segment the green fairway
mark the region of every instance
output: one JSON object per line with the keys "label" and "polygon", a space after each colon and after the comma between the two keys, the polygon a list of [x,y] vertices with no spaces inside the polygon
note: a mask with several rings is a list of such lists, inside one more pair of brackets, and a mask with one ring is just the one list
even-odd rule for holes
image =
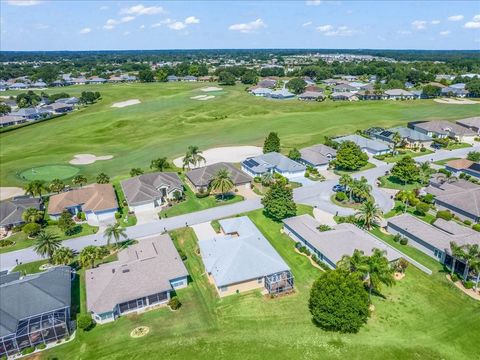
{"label": "green fairway", "polygon": [[[279,133],[284,151],[292,147],[300,147],[321,142],[324,136],[347,134],[373,126],[391,127],[415,120],[454,119],[474,116],[480,112],[480,105],[449,105],[436,103],[432,100],[404,101],[322,102],[276,101],[252,96],[246,92],[244,84],[231,87],[225,86],[223,91],[213,94],[215,98],[204,101],[192,100],[191,97],[208,94],[198,90],[212,84],[192,83],[154,83],[148,84],[135,83],[67,87],[61,90],[75,97],[85,90],[101,91],[102,99],[96,104],[85,107],[71,114],[8,132],[0,134],[0,182],[2,186],[22,185],[23,181],[16,174],[35,167],[56,164],[68,164],[75,154],[114,155],[113,159],[81,166],[79,171],[93,181],[97,174],[103,171],[113,178],[126,174],[134,167],[146,168],[152,159],[165,156],[171,159],[184,154],[188,145],[198,145],[202,150],[221,145],[261,145],[268,132],[275,131]],[[111,108],[113,103],[139,98],[141,104],[120,108]],[[56,93],[59,89],[47,89],[47,93]],[[13,94],[7,91],[5,95]]]}
{"label": "green fairway", "polygon": [[[430,277],[411,265],[407,270],[407,276],[392,287],[383,289],[384,298],[374,297],[375,312],[358,334],[342,334],[322,331],[312,324],[307,305],[311,285],[321,272],[312,266],[307,258],[295,253],[293,240],[280,233],[281,225],[268,219],[258,210],[248,214],[292,269],[295,279],[296,294],[274,299],[267,298],[255,291],[219,299],[205,275],[194,233],[191,228],[176,230],[172,235],[177,246],[183,248],[187,256],[186,265],[192,278],[188,288],[177,291],[183,305],[179,311],[173,312],[164,308],[137,315],[122,317],[113,323],[97,326],[89,332],[78,331],[75,340],[46,352],[42,359],[144,359],[152,357],[174,359],[398,359],[475,359],[478,354],[477,340],[480,336],[480,325],[478,318],[480,304],[466,296],[447,281],[440,264],[427,257],[418,257],[435,272]],[[146,337],[134,339],[129,336],[130,331],[141,325],[150,327],[150,332]],[[85,287],[79,286],[81,307],[85,312]],[[402,250],[407,249],[412,256],[419,251],[395,244]],[[311,208],[299,206],[299,213],[311,212]]]}
{"label": "green fairway", "polygon": [[63,180],[71,178],[77,174],[80,170],[79,168],[67,165],[48,165],[46,166],[36,167],[22,171],[19,175],[20,179],[27,181],[40,180],[48,182],[52,181],[54,179],[58,179]]}

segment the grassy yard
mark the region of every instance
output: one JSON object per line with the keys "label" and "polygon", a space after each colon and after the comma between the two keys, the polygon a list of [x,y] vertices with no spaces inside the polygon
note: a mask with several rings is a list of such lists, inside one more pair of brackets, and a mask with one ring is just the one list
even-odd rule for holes
{"label": "grassy yard", "polygon": [[376,167],[375,165],[369,162],[364,166],[362,167],[357,170],[353,171],[342,170],[336,169],[335,168],[334,173],[340,176],[346,174],[348,174],[349,175],[357,172],[366,170],[371,169]]}
{"label": "grassy yard", "polygon": [[[373,126],[390,127],[405,124],[410,121],[445,119],[450,120],[475,116],[480,111],[480,105],[449,105],[436,103],[432,100],[400,101],[325,102],[273,101],[248,95],[244,85],[227,87],[213,99],[208,101],[197,101],[189,98],[200,94],[199,89],[208,85],[199,83],[148,83],[72,86],[61,90],[72,96],[79,96],[81,92],[89,90],[101,92],[102,98],[98,103],[61,117],[0,134],[1,149],[0,186],[20,186],[24,182],[18,175],[24,171],[39,166],[68,164],[75,154],[88,153],[99,155],[114,155],[113,159],[82,166],[80,172],[91,181],[102,171],[113,179],[126,174],[134,167],[147,168],[153,158],[165,156],[171,159],[184,154],[188,145],[197,145],[202,149],[224,145],[262,145],[265,137],[270,131],[278,131],[285,150],[294,146],[299,148],[321,142],[324,136],[347,134]],[[142,104],[121,108],[111,108],[112,103],[138,98]],[[53,88],[45,90],[49,94],[61,91]],[[15,94],[7,91],[4,95]],[[24,139],[36,139],[31,142]]]}
{"label": "grassy yard", "polygon": [[[430,224],[434,222],[436,218],[435,216],[429,213],[424,214],[426,215],[421,215],[417,213],[415,208],[416,207],[408,206],[406,212]],[[403,203],[400,201],[396,200],[395,203],[394,208],[383,216],[387,219],[396,215],[399,215],[403,213]]]}
{"label": "grassy yard", "polygon": [[393,163],[397,162],[406,156],[409,156],[413,158],[418,156],[429,155],[427,154],[431,154],[434,152],[432,150],[426,149],[427,150],[423,152],[419,151],[415,152],[410,150],[406,150],[402,151],[406,153],[402,154],[399,154],[391,156],[385,156],[385,158],[381,160],[387,163]]}
{"label": "grassy yard", "polygon": [[[43,359],[138,359],[149,358],[153,353],[157,358],[180,359],[194,358],[199,359],[314,359],[474,359],[478,354],[477,340],[480,336],[480,324],[476,315],[480,310],[480,304],[464,295],[447,281],[438,263],[426,264],[434,270],[434,275],[428,276],[411,265],[407,270],[407,276],[393,287],[382,290],[386,298],[374,297],[375,311],[366,326],[357,334],[341,334],[322,331],[312,324],[307,305],[311,285],[320,273],[307,259],[293,251],[294,242],[280,232],[281,224],[267,219],[260,210],[247,214],[290,266],[295,277],[296,294],[275,299],[264,297],[257,291],[241,294],[219,299],[213,286],[208,283],[201,260],[197,252],[197,241],[191,228],[177,230],[172,234],[177,246],[183,249],[187,255],[186,265],[192,280],[187,288],[177,291],[183,306],[178,312],[172,312],[166,308],[121,318],[114,323],[98,326],[88,332],[78,331],[76,339],[71,342],[44,353]],[[149,334],[142,338],[134,339],[129,336],[130,331],[140,325],[151,327]],[[80,298],[84,305],[84,288],[79,284]],[[311,212],[311,208],[300,206],[299,213]]]}
{"label": "grassy yard", "polygon": [[[80,225],[81,231],[73,235],[68,236],[56,225],[48,225],[44,230],[52,233],[58,236],[60,240],[65,240],[82,236],[90,235],[95,233],[98,231],[98,227],[91,226],[85,223]],[[0,254],[12,251],[23,249],[31,246],[35,243],[35,239],[29,239],[23,232],[19,232],[12,235],[7,239],[12,240],[16,243],[12,246],[0,248]]]}
{"label": "grassy yard", "polygon": [[405,183],[400,181],[394,177],[390,175],[391,176],[383,176],[379,178],[380,182],[380,187],[393,189],[400,190],[411,190],[419,188],[422,186],[420,183],[405,184]]}
{"label": "grassy yard", "polygon": [[446,149],[448,150],[452,150],[464,148],[472,147],[472,145],[467,143],[450,143],[447,147]]}
{"label": "grassy yard", "polygon": [[451,157],[453,158],[448,158],[446,159],[433,162],[434,164],[444,166],[442,165],[446,165],[446,163],[450,161],[460,159],[456,157]]}
{"label": "grassy yard", "polygon": [[137,224],[137,219],[135,215],[129,213],[128,205],[124,206],[125,201],[125,197],[119,181],[115,181],[113,184],[117,198],[119,206],[119,213],[121,214],[121,218],[117,220],[121,226],[126,227],[133,226]]}

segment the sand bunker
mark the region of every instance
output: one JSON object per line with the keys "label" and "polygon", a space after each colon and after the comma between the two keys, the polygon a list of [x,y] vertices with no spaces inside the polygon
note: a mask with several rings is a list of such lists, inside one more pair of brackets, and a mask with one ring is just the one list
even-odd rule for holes
{"label": "sand bunker", "polygon": [[190,98],[190,99],[202,101],[209,100],[215,98],[215,96],[211,95],[196,95],[198,96],[194,96]]}
{"label": "sand bunker", "polygon": [[[221,162],[239,163],[248,157],[257,156],[263,153],[262,148],[254,146],[232,146],[230,147],[222,147],[214,148],[203,151],[203,156],[206,160],[206,164],[203,163],[199,166],[209,165]],[[183,156],[175,159],[173,162],[178,167],[182,167],[183,163]]]}
{"label": "sand bunker", "polygon": [[76,154],[78,155],[74,155],[74,157],[69,163],[73,165],[85,165],[94,163],[97,161],[113,159],[113,155],[100,156],[96,156],[92,154]]}
{"label": "sand bunker", "polygon": [[443,104],[450,104],[463,105],[480,104],[480,102],[475,101],[467,99],[455,98],[445,98],[443,99],[434,99],[435,102]]}
{"label": "sand bunker", "polygon": [[139,104],[141,103],[140,100],[136,99],[132,99],[126,101],[114,103],[111,107],[117,108],[121,108],[133,105]]}
{"label": "sand bunker", "polygon": [[205,92],[211,92],[224,90],[222,88],[218,87],[210,86],[212,87],[208,87],[202,88],[199,90]]}
{"label": "sand bunker", "polygon": [[25,194],[25,192],[22,188],[14,187],[0,187],[0,200],[5,200],[16,196],[20,196]]}

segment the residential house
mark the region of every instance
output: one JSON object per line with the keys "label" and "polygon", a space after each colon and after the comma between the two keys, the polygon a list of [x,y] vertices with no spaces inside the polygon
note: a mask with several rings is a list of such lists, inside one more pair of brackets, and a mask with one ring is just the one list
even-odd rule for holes
{"label": "residential house", "polygon": [[361,90],[356,93],[356,96],[361,100],[384,100],[388,98],[388,97],[385,93],[381,92],[376,92],[368,90]]}
{"label": "residential house", "polygon": [[275,90],[271,91],[268,97],[275,99],[285,99],[292,98],[296,95],[287,90],[286,88],[281,88],[283,89]]}
{"label": "residential house", "polygon": [[475,222],[480,222],[480,186],[476,185],[471,182],[460,179],[455,181],[447,181],[444,176],[439,174],[433,176],[429,186],[425,188],[426,192],[435,196],[435,204],[438,210],[448,210],[463,220],[469,220]]}
{"label": "residential house", "polygon": [[480,135],[480,116],[476,117],[474,117],[462,119],[456,121],[456,124],[460,125],[469,129],[476,133],[478,135]]}
{"label": "residential house", "polygon": [[184,81],[189,82],[195,82],[197,81],[197,77],[195,76],[187,75],[189,76],[185,76],[181,79]]}
{"label": "residential house", "polygon": [[206,269],[210,282],[215,285],[220,297],[226,296],[255,289],[262,289],[264,293],[275,294],[291,291],[294,285],[294,279],[289,267],[272,246],[247,216],[219,220],[221,233],[212,238],[199,239],[200,254]]}
{"label": "residential house", "polygon": [[386,90],[384,94],[388,96],[388,99],[393,100],[410,100],[414,99],[414,95],[410,92],[402,89],[392,89],[390,90]]}
{"label": "residential house", "polygon": [[186,176],[191,187],[196,191],[203,191],[208,189],[212,180],[218,172],[219,170],[223,169],[227,170],[232,181],[235,187],[238,187],[244,185],[249,188],[253,178],[236,168],[233,164],[224,162],[220,162],[191,170],[186,173]]}
{"label": "residential house", "polygon": [[64,81],[62,80],[56,80],[51,83],[52,88],[53,87],[59,87],[64,86],[66,85]]}
{"label": "residential house", "polygon": [[180,78],[174,75],[171,75],[167,76],[167,81],[170,82],[175,82],[180,81]]}
{"label": "residential house", "polygon": [[71,296],[71,268],[67,266],[58,266],[43,272],[22,277],[20,273],[0,274],[0,357],[12,356],[17,355],[27,348],[54,343],[71,335],[73,328],[70,318]]}
{"label": "residential house", "polygon": [[15,99],[1,99],[0,103],[2,103],[10,107],[12,111],[14,111],[18,109],[18,107],[17,103]]}
{"label": "residential house", "polygon": [[47,105],[46,105],[42,108],[53,114],[62,114],[70,112],[74,110],[74,105],[58,102],[54,102],[54,103]]}
{"label": "residential house", "polygon": [[48,113],[46,110],[39,108],[29,107],[31,108],[21,108],[16,111],[13,111],[8,115],[21,117],[29,121],[35,120],[39,119],[48,115]]}
{"label": "residential house", "polygon": [[396,128],[384,129],[378,128],[374,131],[369,132],[369,135],[379,140],[392,144],[394,143],[395,134],[399,133],[398,134],[402,140],[401,141],[405,147],[410,148],[416,148],[425,147],[432,142],[433,139],[429,136],[421,132],[405,127],[394,127]]}
{"label": "residential house", "polygon": [[166,304],[170,299],[175,289],[185,288],[188,284],[188,272],[169,235],[164,234],[142,239],[137,243],[126,248],[118,253],[118,260],[85,271],[87,303],[87,308],[96,322],[101,324],[113,321],[120,316],[132,313],[139,313]]}
{"label": "residential house", "polygon": [[168,200],[175,199],[175,193],[177,192],[183,195],[183,185],[181,180],[177,174],[173,172],[158,172],[154,173],[143,174],[139,176],[130,178],[121,182],[121,186],[130,210],[135,212],[148,210],[152,210],[165,204]]}
{"label": "residential house", "polygon": [[40,211],[41,205],[41,201],[39,198],[35,198],[26,196],[18,196],[20,197],[15,197],[9,200],[1,201],[0,204],[0,232],[5,232],[9,230],[13,227],[25,223],[22,217],[24,211],[30,208],[34,208]]}
{"label": "residential house", "polygon": [[336,268],[338,262],[345,255],[351,256],[355,250],[360,250],[366,255],[371,255],[375,248],[386,252],[387,259],[391,262],[398,260],[401,256],[398,251],[361,229],[352,224],[344,223],[336,225],[333,229],[321,232],[318,228],[321,223],[308,214],[298,216],[289,218],[283,220],[283,232],[296,242],[304,246],[320,260],[332,269]]}
{"label": "residential house", "polygon": [[462,88],[456,88],[452,86],[448,86],[450,87],[445,87],[441,89],[441,95],[447,97],[456,97],[463,98],[468,96],[469,92],[466,90]]}
{"label": "residential house", "polygon": [[47,84],[45,82],[41,81],[37,81],[37,82],[31,84],[30,87],[39,89],[43,89],[47,88]]}
{"label": "residential house", "polygon": [[358,101],[359,98],[358,97],[356,93],[350,92],[335,92],[337,93],[332,93],[330,96],[332,100],[337,101]]}
{"label": "residential house", "polygon": [[47,213],[55,220],[58,220],[63,211],[67,211],[74,215],[80,212],[85,213],[87,221],[96,224],[107,222],[114,221],[115,217],[115,213],[118,209],[118,205],[114,189],[111,184],[93,184],[85,187],[64,192],[50,196]]}
{"label": "residential house", "polygon": [[19,82],[18,83],[14,83],[8,86],[8,89],[11,90],[24,90],[28,88],[28,85],[24,84],[26,83]]}
{"label": "residential house", "polygon": [[28,122],[27,121],[24,117],[11,115],[6,115],[4,116],[0,116],[0,128],[6,127],[9,126],[16,125],[24,123]]}
{"label": "residential house", "polygon": [[466,84],[464,83],[457,83],[450,85],[451,88],[458,89],[464,89],[466,88]]}
{"label": "residential house", "polygon": [[297,96],[299,100],[308,101],[320,101],[324,99],[325,98],[323,94],[323,92],[313,91],[305,91],[305,92]]}
{"label": "residential house", "polygon": [[328,167],[331,160],[335,159],[337,153],[336,150],[330,147],[323,144],[319,144],[308,147],[300,149],[301,157],[299,162],[307,166],[311,166],[319,170],[326,170]]}
{"label": "residential house", "polygon": [[362,151],[366,152],[372,155],[383,155],[391,152],[392,151],[389,145],[381,141],[370,139],[360,135],[355,134],[349,135],[332,139],[335,141],[341,143],[345,141],[352,141],[362,149]]}
{"label": "residential house", "polygon": [[92,77],[86,81],[90,84],[103,84],[107,82],[107,80],[103,78],[97,77]]}
{"label": "residential house", "polygon": [[352,86],[348,84],[341,84],[334,86],[333,89],[332,89],[334,93],[342,93],[347,92],[356,93],[359,89],[356,87]]}
{"label": "residential house", "polygon": [[248,158],[241,163],[241,169],[252,177],[260,176],[266,173],[278,173],[285,177],[290,179],[303,177],[306,169],[304,165],[300,164],[277,152],[272,152],[253,157]]}
{"label": "residential house", "polygon": [[258,87],[251,90],[250,93],[256,96],[265,97],[269,97],[272,92],[272,90],[268,88],[262,87]]}
{"label": "residential house", "polygon": [[456,160],[451,160],[446,163],[445,168],[449,171],[458,176],[462,173],[464,173],[477,178],[480,178],[480,163],[476,162],[466,159],[454,159]]}
{"label": "residential house", "polygon": [[58,103],[66,104],[71,105],[75,105],[79,104],[80,100],[79,98],[75,97],[71,97],[67,98],[61,98],[56,100],[55,102]]}
{"label": "residential house", "polygon": [[[457,224],[452,221],[448,222],[442,219],[437,219],[433,226],[409,214],[403,214],[389,219],[387,223],[387,231],[392,234],[399,234],[409,240],[408,244],[451,268],[453,264],[453,260],[449,243],[454,242],[460,246],[471,244],[476,244],[480,245],[480,233],[461,225]],[[460,259],[456,259],[455,271],[466,276],[466,264]]]}
{"label": "residential house", "polygon": [[470,129],[460,125],[444,120],[438,121],[433,121],[414,123],[409,124],[413,127],[413,129],[423,133],[431,137],[445,138],[449,137],[454,138],[460,141],[472,141],[476,135],[474,131]]}
{"label": "residential house", "polygon": [[87,79],[84,77],[80,77],[76,78],[71,78],[68,80],[66,80],[67,83],[73,85],[85,85],[87,83]]}
{"label": "residential house", "polygon": [[276,84],[277,86],[277,81],[274,79],[267,78],[259,81],[257,85],[258,86],[262,88],[275,88]]}
{"label": "residential house", "polygon": [[305,88],[306,93],[307,91],[318,92],[322,92],[322,94],[324,90],[321,88],[315,85],[307,85]]}

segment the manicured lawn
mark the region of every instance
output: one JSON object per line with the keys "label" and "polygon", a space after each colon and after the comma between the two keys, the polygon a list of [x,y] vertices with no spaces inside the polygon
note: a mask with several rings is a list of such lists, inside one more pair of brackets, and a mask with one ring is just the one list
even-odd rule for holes
{"label": "manicured lawn", "polygon": [[335,168],[334,173],[340,176],[346,174],[352,174],[357,172],[366,170],[371,169],[376,167],[375,165],[369,162],[366,165],[357,170],[353,171],[342,170],[336,169]]}
{"label": "manicured lawn", "polygon": [[422,186],[420,183],[405,184],[405,183],[400,181],[394,177],[392,176],[383,176],[379,178],[380,182],[380,187],[388,188],[392,189],[401,190],[411,190],[419,188]]}
{"label": "manicured lawn", "polygon": [[11,271],[16,272],[20,272],[23,274],[32,274],[36,273],[41,272],[40,267],[40,266],[45,264],[48,263],[48,260],[40,260],[38,261],[32,262],[18,265]]}
{"label": "manicured lawn", "polygon": [[330,199],[332,203],[333,203],[339,206],[349,208],[356,209],[360,208],[361,204],[359,203],[351,203],[347,200],[343,202],[338,201],[335,197],[335,195],[336,194],[332,195]]}
{"label": "manicured lawn", "polygon": [[[50,225],[43,229],[48,232],[50,232],[58,236],[61,240],[65,240],[82,236],[90,235],[95,233],[98,231],[98,227],[91,226],[85,223],[80,225],[81,231],[73,235],[68,236],[56,225]],[[7,247],[0,248],[0,254],[12,251],[23,249],[31,246],[35,243],[35,239],[29,239],[23,232],[19,232],[12,235],[7,239],[15,241],[15,245]]]}
{"label": "manicured lawn", "polygon": [[452,150],[464,148],[472,147],[472,145],[467,143],[452,143],[448,145],[446,149],[448,150]]}
{"label": "manicured lawn", "polygon": [[58,179],[62,180],[69,179],[75,176],[80,170],[80,168],[74,166],[68,165],[47,165],[24,170],[19,175],[20,179],[27,181],[42,180],[46,182],[50,182],[54,179]]}
{"label": "manicured lawn", "polygon": [[[198,89],[209,85],[200,83],[145,83],[72,86],[60,90],[78,97],[82,91],[100,91],[103,97],[98,103],[58,118],[0,134],[1,149],[0,180],[1,186],[11,186],[24,184],[16,173],[39,166],[68,164],[75,154],[113,155],[114,159],[81,166],[81,173],[91,181],[102,171],[113,179],[126,174],[134,167],[147,168],[153,158],[165,156],[171,159],[184,154],[188,145],[197,145],[202,149],[224,145],[262,145],[265,137],[271,131],[277,131],[285,148],[308,146],[323,141],[324,136],[347,134],[373,126],[390,127],[405,124],[410,121],[445,119],[450,120],[475,116],[480,112],[480,105],[449,105],[436,103],[432,100],[400,101],[396,102],[384,101],[334,102],[271,101],[249,95],[243,85],[224,87],[224,91],[210,101],[197,101],[189,98],[201,94]],[[142,104],[121,108],[111,108],[112,103],[138,98]],[[59,93],[59,89],[46,89],[47,93]],[[6,91],[3,95],[18,94]]]}
{"label": "manicured lawn", "polygon": [[[435,216],[429,213],[424,214],[426,215],[421,215],[417,213],[415,207],[407,207],[407,211],[406,212],[430,224],[434,222],[436,218]],[[383,216],[387,219],[396,215],[398,215],[404,213],[402,209],[403,203],[397,200],[396,199],[394,208]]]}
{"label": "manicured lawn", "polygon": [[[264,297],[257,291],[241,294],[219,299],[213,286],[207,281],[203,264],[197,252],[196,238],[191,228],[176,230],[173,235],[177,246],[183,248],[187,256],[186,265],[192,280],[187,288],[177,291],[183,305],[179,311],[172,312],[166,308],[121,318],[114,323],[98,326],[89,332],[78,331],[76,339],[69,343],[53,349],[43,354],[45,359],[141,359],[152,357],[174,359],[313,359],[475,359],[478,354],[477,340],[480,336],[480,324],[476,315],[480,310],[480,304],[461,293],[446,280],[441,268],[431,263],[435,275],[429,276],[412,266],[408,267],[406,277],[390,288],[382,289],[385,298],[374,297],[375,312],[358,334],[341,334],[322,331],[312,324],[307,305],[311,285],[321,272],[312,266],[307,259],[293,251],[294,242],[286,236],[280,233],[281,225],[264,217],[260,209],[248,214],[291,268],[295,278],[296,294],[274,299]],[[140,325],[149,326],[150,333],[143,338],[133,339],[129,336],[130,331]],[[299,206],[299,213],[311,212],[311,208]]]}
{"label": "manicured lawn", "polygon": [[405,156],[409,156],[413,158],[419,156],[427,155],[430,154],[435,153],[427,148],[424,152],[419,151],[415,152],[410,150],[406,150],[404,154],[399,154],[392,156],[386,156],[382,161],[386,162],[387,163],[393,163],[397,162],[403,158]]}
{"label": "manicured lawn", "polygon": [[113,183],[119,206],[119,213],[121,214],[121,218],[117,220],[121,226],[126,227],[136,225],[137,221],[137,217],[133,214],[129,214],[128,205],[123,205],[126,204],[125,197],[123,192],[119,181],[117,181]]}
{"label": "manicured lawn", "polygon": [[459,159],[460,158],[453,157],[452,158],[448,158],[443,160],[435,161],[434,164],[439,165],[444,165],[448,162],[450,161]]}

